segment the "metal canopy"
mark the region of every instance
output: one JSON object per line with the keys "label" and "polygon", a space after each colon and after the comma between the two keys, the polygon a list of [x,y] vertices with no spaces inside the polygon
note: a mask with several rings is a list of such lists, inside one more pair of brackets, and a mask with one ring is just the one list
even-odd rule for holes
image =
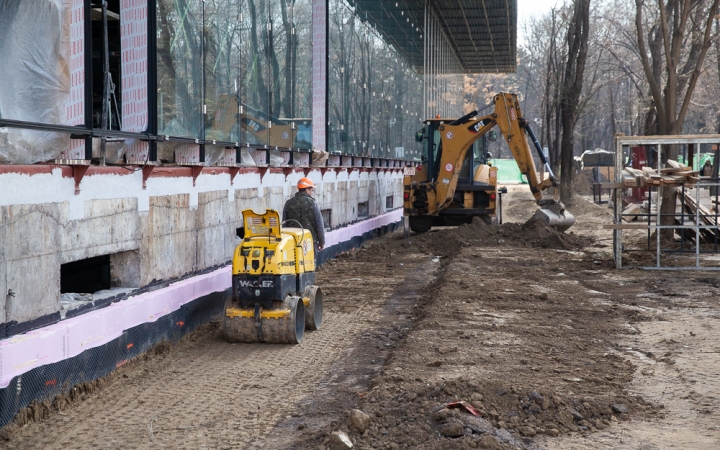
{"label": "metal canopy", "polygon": [[408,59],[409,63],[422,71],[424,63],[424,41],[426,22],[426,5],[429,17],[436,16],[441,30],[459,63],[459,69],[449,69],[449,73],[479,73],[516,72],[517,6],[517,0],[349,0],[350,4],[356,8],[356,13],[361,19],[370,23],[393,46]]}

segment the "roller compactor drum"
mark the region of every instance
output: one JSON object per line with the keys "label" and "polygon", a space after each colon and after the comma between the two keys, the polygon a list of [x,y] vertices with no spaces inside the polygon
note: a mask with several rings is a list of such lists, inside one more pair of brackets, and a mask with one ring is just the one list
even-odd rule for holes
{"label": "roller compactor drum", "polygon": [[305,329],[315,330],[321,327],[323,312],[323,295],[321,289],[314,285],[315,267],[315,254],[312,236],[309,230],[298,227],[281,227],[279,213],[274,210],[268,210],[262,215],[249,210],[243,210],[244,227],[239,234],[243,241],[234,250],[232,266],[232,293],[226,301],[223,325],[224,336],[229,342],[298,344],[302,341]]}

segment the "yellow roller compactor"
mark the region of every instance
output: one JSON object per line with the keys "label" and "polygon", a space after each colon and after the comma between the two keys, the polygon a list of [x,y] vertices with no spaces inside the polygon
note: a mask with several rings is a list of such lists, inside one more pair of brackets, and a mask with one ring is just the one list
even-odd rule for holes
{"label": "yellow roller compactor", "polygon": [[298,227],[281,227],[279,213],[274,210],[268,210],[262,215],[248,209],[243,211],[243,225],[238,234],[243,240],[235,249],[232,264],[232,295],[226,300],[223,327],[224,336],[229,342],[298,344],[302,341],[305,329],[315,330],[321,327],[323,312],[323,295],[321,289],[314,285],[315,265],[315,255],[313,241],[310,231],[295,223]]}

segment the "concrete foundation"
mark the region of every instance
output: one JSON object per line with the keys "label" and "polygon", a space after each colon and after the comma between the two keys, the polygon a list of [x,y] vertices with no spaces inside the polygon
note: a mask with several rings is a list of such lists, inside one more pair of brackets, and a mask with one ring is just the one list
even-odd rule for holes
{"label": "concrete foundation", "polygon": [[27,323],[58,312],[62,264],[103,255],[110,255],[111,286],[139,288],[158,280],[169,280],[227,263],[236,244],[235,229],[241,225],[242,210],[251,208],[261,212],[267,208],[282,210],[285,201],[296,192],[295,184],[300,177],[307,176],[317,184],[316,198],[322,210],[331,209],[331,222],[325,227],[335,229],[358,221],[358,204],[367,202],[369,218],[386,213],[386,196],[393,196],[393,205],[402,205],[402,172],[398,170],[337,168],[319,169],[248,168],[233,176],[226,168],[206,168],[194,180],[189,167],[158,167],[147,180],[143,190],[143,171],[130,172],[125,169],[92,167],[81,181],[79,194],[75,195],[75,181],[68,167],[7,166],[0,174],[0,185],[8,187],[0,198],[0,323]]}

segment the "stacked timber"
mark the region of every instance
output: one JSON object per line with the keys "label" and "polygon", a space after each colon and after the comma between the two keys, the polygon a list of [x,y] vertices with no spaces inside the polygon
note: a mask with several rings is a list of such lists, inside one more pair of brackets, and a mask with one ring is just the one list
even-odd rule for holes
{"label": "stacked timber", "polygon": [[612,186],[617,188],[630,187],[659,186],[671,185],[673,186],[686,185],[692,185],[700,181],[699,172],[695,171],[691,168],[673,160],[667,160],[667,168],[660,169],[659,172],[652,168],[648,167],[644,167],[640,170],[629,167],[623,168],[621,186]]}
{"label": "stacked timber", "polygon": [[694,194],[686,191],[684,194],[684,207],[691,219],[695,219],[696,213],[699,220],[699,225],[704,226],[710,226],[716,228],[714,229],[701,228],[700,233],[702,240],[706,242],[713,242],[713,240],[716,235],[720,236],[718,233],[718,223],[720,216],[717,209],[717,205],[711,209],[706,208],[705,206],[697,202]]}

